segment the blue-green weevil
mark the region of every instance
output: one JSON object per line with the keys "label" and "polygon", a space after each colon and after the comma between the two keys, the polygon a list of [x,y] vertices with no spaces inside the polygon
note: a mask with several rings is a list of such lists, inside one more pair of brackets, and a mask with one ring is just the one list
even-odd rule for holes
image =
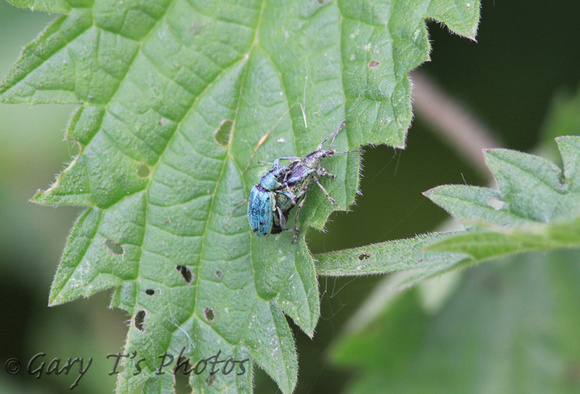
{"label": "blue-green weevil", "polygon": [[[253,186],[251,190],[248,202],[248,217],[250,226],[254,234],[258,236],[264,236],[279,233],[285,229],[286,216],[276,205],[276,195],[288,186],[283,184],[288,172],[288,166],[279,166],[279,159],[273,163],[272,169],[261,178],[259,183]],[[290,191],[289,197],[293,198]]]}
{"label": "blue-green weevil", "polygon": [[[248,219],[253,232],[258,236],[265,236],[288,230],[285,226],[289,213],[293,207],[297,206],[295,219],[293,243],[297,240],[298,232],[297,221],[300,210],[304,204],[309,185],[312,179],[319,186],[332,204],[337,204],[320,183],[317,177],[326,176],[334,179],[337,178],[320,165],[322,159],[334,156],[337,152],[332,147],[337,136],[347,121],[343,121],[338,129],[325,138],[314,151],[303,158],[297,157],[282,157],[275,160],[272,164],[272,169],[262,177],[259,183],[252,188],[248,204]],[[288,166],[279,165],[281,160],[287,160],[291,162]],[[331,138],[333,138],[328,148],[323,148],[323,144]],[[337,153],[363,152],[358,150]]]}

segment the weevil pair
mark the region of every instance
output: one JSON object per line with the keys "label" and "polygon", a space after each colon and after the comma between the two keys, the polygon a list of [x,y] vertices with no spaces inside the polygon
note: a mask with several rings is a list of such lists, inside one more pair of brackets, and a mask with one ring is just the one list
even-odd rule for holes
{"label": "weevil pair", "polygon": [[[321,166],[321,161],[326,158],[334,156],[337,152],[332,147],[338,134],[347,122],[343,121],[338,129],[325,138],[318,146],[316,150],[302,158],[298,157],[282,157],[277,159],[272,163],[258,162],[262,164],[271,164],[272,168],[269,172],[262,176],[258,184],[254,185],[251,190],[248,202],[248,218],[251,229],[256,236],[266,236],[270,234],[276,234],[287,230],[286,225],[290,211],[296,206],[296,211],[294,223],[294,236],[292,242],[296,242],[299,232],[297,225],[297,221],[300,210],[304,204],[311,181],[315,182],[322,190],[330,202],[335,206],[336,203],[320,183],[318,177],[326,176],[335,179],[336,177]],[[324,143],[332,138],[328,148],[323,147]],[[287,166],[279,164],[282,160],[290,162]],[[359,150],[337,153],[362,152]]]}

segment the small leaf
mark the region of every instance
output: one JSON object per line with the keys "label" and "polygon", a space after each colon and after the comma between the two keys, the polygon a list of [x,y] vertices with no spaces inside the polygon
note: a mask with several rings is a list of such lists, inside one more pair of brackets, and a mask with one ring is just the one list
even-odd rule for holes
{"label": "small leaf", "polygon": [[557,224],[526,226],[516,230],[497,228],[495,232],[476,231],[457,234],[429,245],[428,250],[442,252],[447,251],[467,254],[475,261],[483,261],[515,253],[523,253],[531,251],[576,247],[580,245],[580,218],[573,222],[561,224]]}
{"label": "small leaf", "polygon": [[556,139],[564,165],[563,171],[550,162],[536,156],[508,150],[494,150],[486,152],[486,159],[496,178],[500,191],[496,192],[486,188],[477,188],[466,186],[444,186],[433,189],[425,193],[428,197],[459,219],[472,231],[452,236],[432,245],[429,250],[461,252],[469,254],[476,262],[497,257],[506,254],[531,251],[580,246],[580,180],[580,136],[567,136]]}
{"label": "small leaf", "polygon": [[394,287],[404,287],[409,286],[436,273],[444,272],[466,259],[463,253],[442,253],[435,251],[425,250],[428,245],[439,240],[445,239],[453,234],[428,234],[409,239],[392,241],[356,248],[320,254],[315,255],[317,274],[325,276],[350,276],[376,274],[403,271],[409,271],[410,275],[401,281],[392,283]]}

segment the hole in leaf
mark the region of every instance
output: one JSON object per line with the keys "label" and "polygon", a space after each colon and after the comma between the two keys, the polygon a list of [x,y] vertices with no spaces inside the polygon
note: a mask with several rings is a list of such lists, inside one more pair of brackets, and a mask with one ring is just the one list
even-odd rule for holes
{"label": "hole in leaf", "polygon": [[138,177],[142,178],[143,179],[149,178],[149,177],[151,173],[150,167],[145,163],[140,163],[138,167],[137,173]]}
{"label": "hole in leaf", "polygon": [[[190,363],[190,359],[182,354],[180,354],[177,358],[174,365],[172,369],[174,376],[181,376],[188,377],[194,369]],[[175,392],[181,392],[180,390]]]}
{"label": "hole in leaf", "polygon": [[569,181],[566,177],[563,171],[559,173],[559,181],[560,185],[565,185],[570,182]]}
{"label": "hole in leaf", "polygon": [[496,197],[489,197],[486,202],[490,207],[496,210],[503,210],[506,205],[506,203],[498,198]]}
{"label": "hole in leaf", "polygon": [[214,138],[219,145],[223,147],[227,146],[229,143],[231,132],[233,128],[233,120],[226,119],[220,123],[219,127],[214,134]]}
{"label": "hole in leaf", "polygon": [[207,321],[209,322],[213,322],[215,319],[215,314],[212,308],[210,307],[205,307],[203,313],[204,311],[204,316]]}
{"label": "hole in leaf", "polygon": [[221,270],[217,270],[215,273],[215,275],[218,279],[222,279],[223,277],[223,272]]}
{"label": "hole in leaf", "polygon": [[370,259],[371,255],[367,253],[363,253],[359,255],[358,258],[359,261],[364,261]]}
{"label": "hole in leaf", "polygon": [[189,371],[189,374],[187,374],[183,371],[179,370],[175,372],[174,373],[175,384],[174,385],[175,393],[190,393],[192,392],[189,384],[189,375],[193,371]]}
{"label": "hole in leaf", "polygon": [[179,265],[175,267],[180,273],[185,281],[189,284],[192,283],[193,279],[193,274],[189,267],[183,265]]}
{"label": "hole in leaf", "polygon": [[123,246],[107,238],[104,242],[105,246],[109,249],[110,252],[116,255],[122,255],[124,254],[124,250]]}
{"label": "hole in leaf", "polygon": [[144,310],[140,310],[135,316],[134,322],[135,328],[136,328],[140,331],[144,332],[145,331],[144,322],[146,314],[146,312]]}
{"label": "hole in leaf", "polygon": [[380,62],[378,61],[372,60],[368,63],[368,67],[372,69],[373,69],[379,66],[380,64]]}
{"label": "hole in leaf", "polygon": [[210,386],[215,382],[216,376],[217,375],[213,374],[209,373],[211,374],[206,378],[205,383],[208,386]]}
{"label": "hole in leaf", "polygon": [[155,294],[155,291],[152,289],[148,289],[144,292],[148,295],[151,296]]}

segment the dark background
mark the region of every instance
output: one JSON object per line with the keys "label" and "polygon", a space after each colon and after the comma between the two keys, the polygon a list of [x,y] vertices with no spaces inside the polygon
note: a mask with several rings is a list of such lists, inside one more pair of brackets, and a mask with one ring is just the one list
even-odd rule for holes
{"label": "dark background", "polygon": [[[69,231],[81,210],[68,207],[52,209],[27,202],[38,188],[46,188],[76,153],[74,145],[63,141],[63,134],[72,106],[0,105],[0,363],[14,356],[24,363],[36,353],[46,352],[45,362],[57,357],[94,357],[93,365],[76,390],[82,392],[111,392],[116,378],[107,376],[113,364],[105,355],[121,350],[129,317],[124,311],[107,309],[110,292],[53,308],[47,308],[49,288]],[[526,151],[532,151],[539,140],[545,118],[556,93],[576,91],[580,77],[580,31],[577,27],[580,1],[531,2],[522,0],[506,2],[483,1],[480,27],[476,43],[449,33],[446,27],[430,22],[428,26],[433,49],[432,61],[420,67],[449,94],[464,105],[492,130],[505,147]],[[440,184],[461,183],[485,185],[487,181],[470,163],[466,162],[417,115],[409,132],[406,151],[385,147],[365,148],[362,194],[350,213],[334,213],[326,227],[327,234],[309,231],[309,241],[313,253],[407,237],[435,230],[448,216],[423,196],[422,192]],[[329,344],[340,335],[342,328],[381,277],[351,279],[321,279],[322,317],[313,341],[295,329],[300,363],[298,393],[339,392],[350,374],[333,368],[327,360]],[[56,16],[16,8],[0,0],[0,75],[4,75],[19,53]],[[37,380],[23,373],[9,376],[1,365],[0,370],[0,392],[64,392],[77,376],[43,376]],[[256,392],[276,392],[276,386],[260,371],[256,373]]]}

